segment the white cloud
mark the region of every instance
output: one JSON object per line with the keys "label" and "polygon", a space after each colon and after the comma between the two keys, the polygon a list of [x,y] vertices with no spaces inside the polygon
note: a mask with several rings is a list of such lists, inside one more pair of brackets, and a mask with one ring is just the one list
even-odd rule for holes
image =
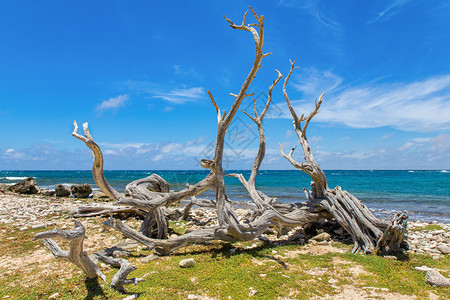
{"label": "white cloud", "polygon": [[311,15],[311,16],[316,18],[317,21],[324,25],[329,27],[333,27],[340,26],[340,24],[332,19],[327,15],[325,14],[324,10],[319,7],[319,2],[315,0],[305,0],[301,1],[291,0],[280,0],[277,5],[291,8],[295,7],[300,9],[307,14]]}
{"label": "white cloud", "polygon": [[117,97],[109,98],[108,100],[104,100],[99,104],[97,105],[96,109],[98,112],[102,112],[109,109],[113,109],[125,106],[125,103],[129,100],[129,96],[125,94],[124,95],[120,95]]}
{"label": "white cloud", "polygon": [[180,104],[188,102],[193,102],[204,97],[206,93],[202,87],[194,87],[192,88],[175,89],[168,92],[155,92],[154,98],[159,98],[174,104]]}
{"label": "white cloud", "polygon": [[389,138],[395,134],[393,133],[387,133],[380,137],[381,140],[384,140]]}
{"label": "white cloud", "polygon": [[[362,128],[374,128],[388,126],[406,131],[419,131],[444,130],[450,128],[450,74],[446,75],[430,77],[428,79],[411,83],[377,84],[339,88],[339,90],[326,95],[319,114],[315,117],[314,121],[340,123],[351,127]],[[313,108],[314,102],[308,99],[307,101],[291,101],[298,114],[310,112]],[[288,118],[292,116],[287,111],[281,116]]]}

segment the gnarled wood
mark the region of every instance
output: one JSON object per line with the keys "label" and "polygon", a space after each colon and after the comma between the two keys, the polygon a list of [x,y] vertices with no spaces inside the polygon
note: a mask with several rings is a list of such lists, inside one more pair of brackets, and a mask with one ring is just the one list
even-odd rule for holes
{"label": "gnarled wood", "polygon": [[283,87],[283,91],[287,105],[292,116],[294,129],[302,147],[305,161],[303,163],[299,163],[292,158],[295,147],[286,155],[280,144],[280,151],[283,157],[287,159],[294,167],[310,175],[313,181],[311,185],[311,196],[307,191],[306,194],[309,201],[320,201],[320,205],[328,211],[337,221],[352,237],[354,244],[353,252],[378,253],[385,254],[401,250],[404,235],[406,231],[406,216],[402,214],[398,214],[385,220],[381,220],[375,217],[366,206],[361,203],[356,197],[338,187],[331,190],[328,188],[326,176],[314,158],[306,136],[306,131],[309,124],[312,119],[319,111],[324,94],[320,96],[319,101],[316,101],[314,110],[306,117],[303,115],[299,118],[291,104],[290,100],[286,91],[286,87],[293,70],[297,67],[293,61],[289,73],[285,80]]}
{"label": "gnarled wood", "polygon": [[[35,234],[34,239],[42,242],[55,257],[57,259],[62,259],[70,262],[76,265],[85,273],[88,278],[100,277],[102,280],[107,281],[105,276],[98,267],[87,255],[85,251],[83,251],[83,243],[85,236],[85,228],[79,220],[75,220],[74,225],[74,229],[70,231],[64,231],[57,228],[52,230]],[[70,251],[63,251],[53,239],[56,238],[61,238],[69,241],[70,245]]]}

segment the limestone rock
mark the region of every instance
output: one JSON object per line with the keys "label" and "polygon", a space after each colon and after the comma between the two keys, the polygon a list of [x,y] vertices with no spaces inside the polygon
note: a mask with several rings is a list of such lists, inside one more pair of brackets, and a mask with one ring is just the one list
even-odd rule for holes
{"label": "limestone rock", "polygon": [[130,252],[123,250],[116,250],[112,252],[112,256],[115,258],[125,258],[130,256],[131,255]]}
{"label": "limestone rock", "polygon": [[311,240],[318,241],[318,242],[325,241],[329,240],[331,237],[331,235],[326,232],[322,232],[324,233],[321,233],[311,238]]}
{"label": "limestone rock", "polygon": [[43,188],[39,190],[39,194],[40,194],[44,196],[52,196],[56,193],[55,192],[54,190],[47,189],[49,188]]}
{"label": "limestone rock", "polygon": [[102,199],[109,199],[109,197],[104,193],[100,191],[95,191],[93,194],[92,198],[97,200]]}
{"label": "limestone rock", "polygon": [[435,270],[428,270],[425,277],[425,282],[428,284],[435,286],[450,286],[450,280],[446,278],[437,271]]}
{"label": "limestone rock", "polygon": [[194,266],[195,262],[196,261],[192,258],[187,258],[189,259],[184,259],[180,261],[179,265],[181,266],[179,267],[185,268]]}
{"label": "limestone rock", "polygon": [[450,254],[450,247],[447,245],[443,244],[438,246],[437,245],[437,249],[444,254]]}
{"label": "limestone rock", "polygon": [[87,184],[83,184],[81,185],[72,185],[71,188],[72,195],[76,198],[88,198],[92,191],[92,188]]}
{"label": "limestone rock", "polygon": [[55,193],[57,197],[66,197],[70,196],[71,193],[69,189],[63,185],[60,184],[55,186]]}
{"label": "limestone rock", "polygon": [[37,194],[39,190],[36,186],[36,182],[34,181],[33,177],[29,177],[24,180],[20,182],[10,186],[9,189],[10,191],[22,194]]}

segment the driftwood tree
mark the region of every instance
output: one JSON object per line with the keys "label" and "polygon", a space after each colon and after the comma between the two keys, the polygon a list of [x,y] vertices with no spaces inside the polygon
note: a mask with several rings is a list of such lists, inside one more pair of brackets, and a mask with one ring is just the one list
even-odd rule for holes
{"label": "driftwood tree", "polygon": [[[222,112],[210,91],[208,93],[216,112],[218,123],[214,158],[201,160],[202,167],[209,169],[209,173],[203,180],[180,191],[170,191],[168,183],[156,174],[130,183],[126,186],[127,196],[119,193],[108,182],[103,173],[103,156],[100,148],[91,135],[87,123],[83,124],[84,136],[79,134],[77,124],[74,120],[73,136],[84,142],[92,152],[94,160],[92,170],[94,180],[103,192],[115,201],[116,206],[102,207],[82,207],[71,213],[75,216],[87,216],[133,211],[143,216],[144,220],[139,232],[117,219],[110,217],[104,224],[115,229],[161,254],[166,255],[176,249],[190,244],[212,240],[219,240],[231,242],[251,240],[257,238],[269,228],[280,231],[283,227],[303,226],[322,219],[335,219],[352,237],[354,244],[353,252],[378,253],[383,254],[396,251],[405,246],[403,239],[406,228],[406,215],[397,214],[387,219],[378,219],[357,198],[338,187],[332,190],[328,188],[325,174],[315,160],[306,137],[306,131],[310,122],[318,112],[322,103],[323,95],[316,102],[315,109],[307,116],[298,117],[290,101],[286,90],[289,79],[295,67],[295,62],[291,64],[290,70],[284,81],[283,91],[286,102],[293,119],[294,128],[303,150],[305,162],[299,163],[292,158],[295,147],[286,155],[280,146],[281,154],[296,168],[308,174],[313,180],[310,193],[304,188],[307,200],[306,204],[282,203],[258,190],[256,186],[256,180],[259,169],[265,155],[265,139],[263,127],[263,120],[272,102],[272,91],[282,78],[282,74],[276,69],[277,77],[269,87],[266,105],[259,115],[256,109],[256,100],[253,114],[244,112],[256,124],[259,135],[259,148],[248,180],[241,174],[225,174],[222,163],[226,133],[242,102],[253,95],[248,93],[250,85],[261,66],[262,59],[271,53],[263,53],[264,35],[264,27],[263,16],[259,16],[250,8],[257,23],[246,25],[247,11],[240,26],[226,18],[232,28],[249,32],[253,38],[256,52],[254,61],[249,73],[237,94],[229,94],[235,99],[228,112]],[[219,224],[200,229],[174,238],[167,239],[168,217],[182,218],[187,216],[189,210],[194,204],[216,208]],[[254,204],[245,223],[239,220],[226,193],[224,176],[236,177],[247,191]],[[198,200],[194,197],[208,190],[215,191],[215,201]],[[171,205],[180,203],[184,199],[192,199],[186,208],[170,208]],[[116,261],[116,265],[127,265]],[[86,274],[98,274],[93,271]]]}
{"label": "driftwood tree", "polygon": [[287,94],[286,87],[290,77],[295,68],[295,61],[294,61],[286,78],[283,87],[283,93],[288,107],[293,119],[293,125],[296,134],[302,147],[305,161],[300,164],[291,157],[296,147],[293,147],[287,156],[280,145],[280,151],[283,157],[287,159],[294,167],[306,173],[312,178],[311,189],[311,195],[306,191],[308,200],[313,201],[319,201],[320,205],[332,215],[337,221],[352,237],[354,244],[353,252],[357,252],[362,251],[366,253],[378,252],[381,254],[397,251],[402,247],[408,247],[402,240],[406,231],[406,221],[407,217],[401,213],[397,213],[387,219],[379,219],[374,216],[366,206],[359,201],[356,197],[345,191],[338,186],[332,190],[328,188],[327,179],[319,165],[315,160],[311,149],[308,143],[306,133],[307,128],[311,120],[319,111],[323,99],[324,93],[320,96],[319,101],[315,101],[315,109],[306,117],[302,114],[300,119],[294,109]]}

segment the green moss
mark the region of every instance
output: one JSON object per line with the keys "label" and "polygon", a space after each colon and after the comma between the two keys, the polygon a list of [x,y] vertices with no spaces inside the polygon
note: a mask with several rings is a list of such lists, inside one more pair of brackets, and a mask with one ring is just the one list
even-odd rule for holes
{"label": "green moss", "polygon": [[415,227],[409,230],[414,231],[432,231],[441,230],[444,228],[439,225],[435,224],[430,224],[423,227]]}

